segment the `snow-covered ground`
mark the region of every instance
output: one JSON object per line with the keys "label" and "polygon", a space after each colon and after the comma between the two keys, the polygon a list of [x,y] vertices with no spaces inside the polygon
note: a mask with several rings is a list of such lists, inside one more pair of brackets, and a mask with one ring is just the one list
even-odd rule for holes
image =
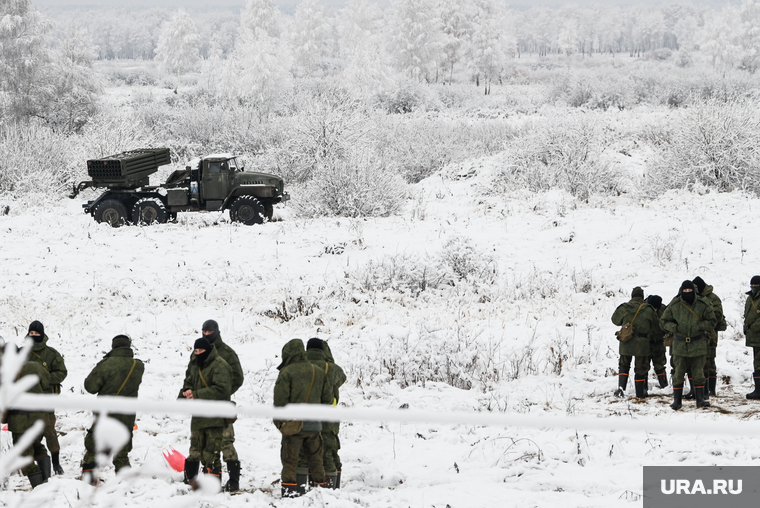
{"label": "snow-covered ground", "polygon": [[[44,199],[0,200],[11,212],[0,219],[0,335],[20,343],[31,320],[39,319],[69,368],[63,394],[81,394],[83,378],[109,348],[112,336],[128,332],[146,369],[140,397],[152,400],[175,400],[193,342],[204,320],[217,319],[224,339],[240,354],[247,380],[235,397],[241,404],[270,404],[280,349],[289,338],[328,338],[337,361],[350,376],[340,395],[346,407],[411,408],[441,411],[492,411],[549,416],[623,417],[638,420],[649,429],[642,432],[489,427],[461,425],[344,422],[342,429],[343,490],[312,492],[296,501],[279,499],[279,434],[270,421],[242,417],[236,424],[237,447],[243,466],[242,493],[207,495],[190,491],[165,464],[161,451],[171,445],[185,454],[189,446],[189,418],[152,414],[138,415],[132,462],[138,477],[115,478],[112,470],[103,471],[104,482],[96,490],[78,481],[84,434],[92,419],[87,411],[58,413],[64,474],[31,493],[24,477],[12,475],[0,500],[0,506],[162,506],[364,506],[369,507],[640,506],[643,465],[757,465],[760,443],[756,437],[693,434],[702,421],[756,420],[760,406],[743,398],[751,384],[752,359],[740,335],[744,297],[750,277],[760,272],[756,262],[760,242],[751,229],[760,201],[748,195],[671,193],[655,201],[638,201],[624,195],[581,202],[561,193],[493,195],[488,184],[501,159],[496,157],[448,168],[413,187],[414,194],[402,216],[379,219],[299,219],[286,207],[276,206],[275,221],[255,228],[231,224],[225,214],[180,214],[178,224],[112,229],[81,213],[81,199],[48,205]],[[645,401],[615,398],[617,347],[610,315],[637,284],[669,302],[683,280],[700,274],[722,299],[728,323],[718,350],[719,394],[710,409],[697,411],[689,401],[679,413],[669,409],[671,389],[649,388],[654,395]],[[679,422],[692,432],[676,435],[657,431],[658,422]]]}

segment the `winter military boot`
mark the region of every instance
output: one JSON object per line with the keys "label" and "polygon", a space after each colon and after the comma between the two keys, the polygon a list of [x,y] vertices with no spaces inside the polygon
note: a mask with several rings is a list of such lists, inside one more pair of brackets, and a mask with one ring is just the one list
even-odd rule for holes
{"label": "winter military boot", "polygon": [[746,399],[760,399],[760,372],[753,372],[754,391],[746,395]]}
{"label": "winter military boot", "polygon": [[710,403],[705,400],[704,391],[704,386],[695,386],[696,408],[705,407],[709,407]]}
{"label": "winter military boot", "polygon": [[679,387],[673,386],[673,393],[674,401],[670,407],[674,410],[679,410],[682,406],[683,386]]}
{"label": "winter military boot", "polygon": [[33,473],[28,476],[28,479],[33,489],[40,485],[44,483],[43,478],[42,472],[40,470],[39,472]]}
{"label": "winter military boot", "polygon": [[668,386],[668,382],[666,373],[664,368],[659,371],[655,371],[659,385],[660,388],[665,388]]}
{"label": "winter military boot", "polygon": [[691,400],[695,398],[695,392],[693,380],[693,377],[691,373],[687,373],[688,380],[690,387],[690,391],[687,393],[683,395],[683,399],[687,400]]}
{"label": "winter military boot", "polygon": [[334,489],[338,488],[337,487],[337,473],[333,474],[326,474],[326,478],[327,482],[326,483],[325,488]]}
{"label": "winter military boot", "polygon": [[95,476],[95,472],[96,464],[94,463],[86,463],[82,465],[82,473],[81,480],[86,483],[94,486],[97,484],[97,480]]}
{"label": "winter military boot", "polygon": [[624,372],[620,371],[619,374],[619,388],[613,393],[617,397],[624,397],[627,384],[629,375],[628,372]]}
{"label": "winter military boot", "polygon": [[649,396],[648,391],[648,375],[647,373],[647,377],[644,378],[644,396],[645,398]]}
{"label": "winter military boot", "polygon": [[298,497],[303,494],[299,493],[298,486],[297,484],[281,483],[281,498],[293,498]]}
{"label": "winter military boot", "polygon": [[200,461],[191,461],[186,459],[185,462],[184,477],[183,482],[186,484],[190,484],[194,481],[198,474],[200,465]]}
{"label": "winter military boot", "polygon": [[57,452],[51,452],[52,464],[53,470],[56,475],[61,475],[65,474],[60,464],[60,453],[59,451]]}
{"label": "winter military boot", "polygon": [[47,482],[51,475],[52,470],[51,465],[51,460],[50,456],[46,455],[38,455],[34,457],[34,459],[40,469],[42,475],[43,483]]}
{"label": "winter military boot", "polygon": [[707,379],[708,385],[708,389],[709,395],[714,396],[716,396],[716,394],[717,376],[712,376]]}
{"label": "winter military boot", "polygon": [[340,489],[341,481],[341,470],[338,470],[335,482],[335,489]]}
{"label": "winter military boot", "polygon": [[645,380],[643,379],[635,379],[635,390],[636,398],[642,399],[646,397],[645,392]]}
{"label": "winter military boot", "polygon": [[304,495],[306,492],[308,484],[308,474],[296,474],[297,482],[297,487],[298,495]]}
{"label": "winter military boot", "polygon": [[229,478],[228,482],[224,485],[224,491],[231,492],[235,492],[239,491],[240,467],[240,461],[227,461],[227,466],[229,474]]}

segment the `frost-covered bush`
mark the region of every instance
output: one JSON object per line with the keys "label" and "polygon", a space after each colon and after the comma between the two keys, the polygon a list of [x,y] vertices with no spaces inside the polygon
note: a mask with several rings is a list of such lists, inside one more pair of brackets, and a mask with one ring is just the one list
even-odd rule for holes
{"label": "frost-covered bush", "polygon": [[446,242],[441,254],[441,258],[444,265],[453,275],[455,279],[461,281],[465,280],[476,281],[491,283],[495,282],[497,275],[496,261],[492,256],[484,255],[476,250],[468,240],[462,237],[455,237]]}
{"label": "frost-covered bush", "polygon": [[66,136],[56,133],[47,127],[31,123],[23,125],[7,125],[0,127],[0,191],[12,193],[15,195],[35,193],[50,194],[61,194],[70,189],[78,174],[83,161],[78,160],[80,154]]}
{"label": "frost-covered bush", "polygon": [[500,171],[495,180],[496,187],[502,190],[525,189],[537,192],[553,189],[565,190],[578,199],[587,199],[592,195],[616,192],[620,185],[620,176],[602,155],[609,141],[603,127],[594,117],[583,114],[569,114],[550,119],[537,126],[530,134],[514,140],[511,147],[509,164]]}
{"label": "frost-covered bush", "polygon": [[376,107],[390,114],[406,114],[419,111],[436,111],[442,109],[443,105],[440,99],[433,89],[429,86],[411,81],[401,81],[393,89],[379,93],[375,99]]}
{"label": "frost-covered bush", "polygon": [[702,186],[721,191],[746,190],[760,195],[760,118],[757,114],[758,101],[749,99],[725,101],[713,99],[701,102],[681,113],[670,126],[670,132],[656,148],[657,152],[649,168],[647,179],[647,190],[656,196],[670,189],[691,189],[695,186]]}
{"label": "frost-covered bush", "polygon": [[446,273],[442,271],[439,265],[433,261],[426,262],[418,257],[400,254],[402,255],[389,256],[379,260],[370,260],[366,265],[353,269],[347,273],[347,277],[353,286],[362,292],[369,293],[391,291],[416,297],[428,289],[436,289],[447,283]]}
{"label": "frost-covered bush", "polygon": [[393,168],[369,155],[351,153],[347,158],[329,161],[323,166],[315,170],[311,179],[292,193],[298,197],[294,201],[294,207],[299,215],[306,217],[337,216],[354,217],[382,217],[397,214],[408,195],[408,186]]}

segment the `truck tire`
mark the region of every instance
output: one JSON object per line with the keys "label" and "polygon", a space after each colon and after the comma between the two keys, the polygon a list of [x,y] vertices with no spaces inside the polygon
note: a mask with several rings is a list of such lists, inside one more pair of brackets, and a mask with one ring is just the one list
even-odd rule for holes
{"label": "truck tire", "polygon": [[232,221],[241,223],[248,225],[260,224],[264,222],[265,216],[265,211],[264,207],[258,199],[252,196],[239,196],[233,203],[230,208],[230,217]]}
{"label": "truck tire", "polygon": [[142,225],[148,225],[156,223],[166,223],[168,219],[168,213],[163,204],[160,200],[152,198],[143,198],[136,203],[132,210],[132,220],[135,224]]}
{"label": "truck tire", "polygon": [[93,216],[96,221],[100,223],[107,223],[114,227],[118,227],[126,223],[127,211],[125,205],[120,201],[113,199],[106,199],[97,204],[93,212]]}

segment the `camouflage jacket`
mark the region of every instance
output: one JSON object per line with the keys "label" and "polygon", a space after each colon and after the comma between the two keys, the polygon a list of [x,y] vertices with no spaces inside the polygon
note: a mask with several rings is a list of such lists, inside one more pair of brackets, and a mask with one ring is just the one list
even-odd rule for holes
{"label": "camouflage jacket", "polygon": [[[221,336],[213,343],[213,344],[219,356],[227,362],[231,369],[232,374],[231,381],[231,394],[235,394],[242,385],[244,380],[244,373],[238,356],[236,353],[230,346],[223,342]],[[192,353],[188,367],[195,363],[195,354]]]}
{"label": "camouflage jacket", "polygon": [[[87,392],[101,396],[137,397],[144,371],[143,361],[133,358],[133,352],[131,348],[124,347],[111,350],[93,369],[85,379],[84,386]],[[114,414],[113,416],[122,416]]]}
{"label": "camouflage jacket", "polygon": [[667,332],[674,333],[674,342],[671,351],[673,356],[690,357],[702,356],[707,354],[707,345],[710,333],[715,327],[717,323],[712,305],[705,298],[697,297],[692,305],[688,305],[679,295],[668,306],[661,320],[661,326]]}
{"label": "camouflage jacket", "polygon": [[612,316],[612,323],[618,326],[621,326],[632,321],[634,334],[633,338],[625,342],[619,342],[619,354],[626,356],[648,356],[650,349],[650,338],[653,332],[659,325],[659,319],[653,308],[641,297],[634,297],[630,301],[618,306]]}
{"label": "camouflage jacket", "polygon": [[[47,412],[33,411],[11,410],[6,417],[9,429],[13,433],[23,433],[34,424],[35,421],[40,420],[46,421],[48,417]],[[38,362],[30,359],[24,364],[16,378],[17,381],[22,378],[28,375],[36,375],[39,381],[26,393],[41,394],[46,393],[49,388],[50,380],[50,375],[46,369]]]}
{"label": "camouflage jacket", "polygon": [[[193,391],[193,398],[200,400],[212,400],[229,401],[231,393],[231,381],[232,375],[230,367],[224,359],[219,356],[215,347],[213,347],[202,369],[194,362],[188,366],[184,382],[178,397],[184,399],[183,392],[189,389]],[[216,417],[208,418],[193,416],[191,423],[191,431],[212,427],[222,427],[226,425],[225,419]]]}
{"label": "camouflage jacket", "polygon": [[[346,382],[346,376],[342,368],[335,363],[330,349],[328,344],[324,341],[324,353],[326,361],[330,364],[331,380],[333,391],[333,404],[336,406],[340,399],[340,387]],[[323,422],[323,431],[339,432],[340,422]]]}
{"label": "camouflage jacket", "polygon": [[716,347],[718,339],[718,332],[727,330],[727,325],[723,311],[722,302],[720,298],[713,292],[713,286],[707,285],[705,288],[704,292],[701,296],[707,300],[712,305],[717,323],[714,329],[710,332],[709,343],[710,347]]}
{"label": "camouflage jacket", "polygon": [[745,344],[749,347],[760,347],[760,294],[757,298],[753,298],[751,291],[748,291],[744,312],[744,324]]}
{"label": "camouflage jacket", "polygon": [[60,393],[61,389],[61,384],[67,376],[67,370],[62,355],[55,349],[47,345],[48,337],[46,334],[41,342],[35,343],[30,354],[29,360],[40,363],[50,374],[50,383],[43,393]]}
{"label": "camouflage jacket", "polygon": [[[333,390],[324,370],[312,364],[306,357],[303,342],[299,339],[293,339],[284,346],[282,354],[282,363],[277,367],[280,371],[274,387],[274,406],[279,407],[292,403],[329,404],[333,403]],[[305,422],[303,430],[321,430],[321,425],[314,427]]]}

